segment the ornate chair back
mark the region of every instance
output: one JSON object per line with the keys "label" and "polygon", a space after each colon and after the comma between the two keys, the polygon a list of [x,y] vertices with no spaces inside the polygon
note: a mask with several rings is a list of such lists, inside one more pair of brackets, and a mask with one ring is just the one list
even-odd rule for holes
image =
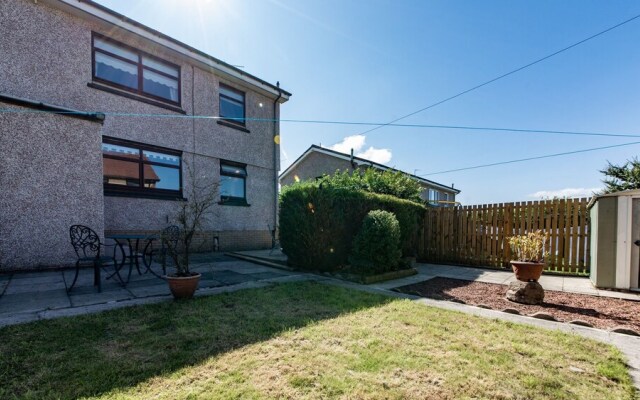
{"label": "ornate chair back", "polygon": [[69,230],[71,243],[78,258],[96,258],[100,257],[100,252],[101,246],[100,239],[96,232],[90,228],[82,225],[72,225]]}

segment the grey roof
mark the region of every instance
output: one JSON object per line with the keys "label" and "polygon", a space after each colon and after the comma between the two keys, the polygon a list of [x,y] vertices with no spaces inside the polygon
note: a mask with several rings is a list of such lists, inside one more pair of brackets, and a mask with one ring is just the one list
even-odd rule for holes
{"label": "grey roof", "polygon": [[[433,186],[439,187],[459,194],[461,190],[429,180],[419,176],[402,171],[392,167],[359,157],[353,155],[353,160],[361,164],[368,165],[374,168],[386,171],[387,170],[401,172],[418,181]],[[289,170],[313,151],[317,151],[337,157],[342,158],[346,157],[350,159],[351,155],[315,145],[312,145],[304,152],[288,167],[280,174],[281,178],[289,173]]]}

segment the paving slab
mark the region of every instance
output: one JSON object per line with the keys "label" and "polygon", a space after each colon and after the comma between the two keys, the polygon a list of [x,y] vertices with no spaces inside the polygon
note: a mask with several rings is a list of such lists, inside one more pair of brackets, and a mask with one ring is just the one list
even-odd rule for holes
{"label": "paving slab", "polygon": [[258,280],[271,279],[286,276],[286,274],[267,271],[268,272],[263,272],[247,274],[252,278]]}
{"label": "paving slab", "polygon": [[16,313],[21,313],[25,312],[59,308],[70,307],[71,304],[65,289],[52,290],[35,292],[20,293],[7,295],[3,295],[0,299],[0,315],[4,315]]}
{"label": "paving slab", "polygon": [[61,271],[43,271],[37,272],[19,272],[13,273],[12,278],[13,279],[35,278],[44,279],[52,277],[58,277],[61,273]]}
{"label": "paving slab", "polygon": [[229,285],[258,280],[250,275],[237,273],[232,271],[224,270],[226,271],[220,271],[214,274],[215,279],[223,283],[224,284]]}
{"label": "paving slab", "polygon": [[209,279],[205,280],[201,280],[199,284],[199,288],[206,288],[223,286],[225,284],[221,282],[221,281],[213,279]]}
{"label": "paving slab", "polygon": [[[81,284],[77,283],[68,294],[72,295],[84,295],[99,294],[98,288],[95,286],[93,286],[93,281]],[[117,291],[123,289],[123,287],[120,283],[116,282],[103,282],[101,286],[102,293],[103,292]]]}
{"label": "paving slab", "polygon": [[0,297],[4,294],[5,290],[8,286],[9,284],[9,280],[4,280],[0,281]]}
{"label": "paving slab", "polygon": [[251,262],[235,259],[232,261],[228,261],[215,263],[212,267],[213,270],[225,270],[223,269],[233,270],[238,272],[245,269],[262,268],[267,268]]}
{"label": "paving slab", "polygon": [[201,275],[201,281],[212,280],[214,280],[215,273],[212,271],[208,271],[206,272],[202,272]]}
{"label": "paving slab", "polygon": [[500,284],[504,284],[512,275],[511,273],[495,272],[486,272],[477,277],[475,280],[482,282],[489,283]]}
{"label": "paving slab", "polygon": [[151,275],[145,275],[147,276],[137,278],[136,280],[132,279],[130,282],[126,283],[126,288],[128,289],[148,286],[152,286],[162,284],[167,285],[166,281]]}
{"label": "paving slab", "polygon": [[264,266],[251,266],[253,267],[230,268],[235,272],[243,274],[270,273],[279,273],[280,270],[277,269]]}
{"label": "paving slab", "polygon": [[149,286],[143,286],[137,287],[127,288],[128,291],[132,293],[134,297],[139,298],[164,295],[170,295],[170,290],[167,283],[163,283],[161,284],[157,284]]}
{"label": "paving slab", "polygon": [[11,285],[27,285],[44,284],[53,283],[64,282],[64,278],[62,272],[43,272],[41,276],[37,273],[19,274],[15,274],[11,280]]}
{"label": "paving slab", "polygon": [[116,290],[103,291],[99,293],[81,294],[75,294],[72,292],[69,296],[72,307],[76,307],[83,306],[106,303],[124,300],[127,299],[131,299],[135,297],[130,291],[121,288]]}
{"label": "paving slab", "polygon": [[62,289],[66,290],[65,281],[61,280],[57,282],[46,283],[24,284],[17,284],[16,282],[12,282],[6,289],[4,294],[7,295],[22,293],[45,291],[57,289]]}
{"label": "paving slab", "polygon": [[[211,264],[202,264],[204,265],[192,266],[190,267],[190,271],[195,272],[201,273],[208,272],[212,271],[212,267]],[[173,273],[176,271],[168,268],[167,273]]]}
{"label": "paving slab", "polygon": [[[80,286],[93,286],[94,277],[93,270],[89,269],[84,269],[79,271],[78,277],[73,290]],[[102,271],[101,276],[102,286],[105,287],[109,286],[111,284],[117,284],[119,285],[118,281],[117,276],[109,277],[112,273],[105,273],[105,271]],[[64,271],[63,275],[66,286],[69,287],[73,282],[75,274],[75,270],[71,270],[67,271]]]}
{"label": "paving slab", "polygon": [[603,297],[618,298],[624,299],[627,300],[631,300],[640,301],[640,295],[636,293],[617,292],[613,291],[605,290],[598,290],[598,295]]}

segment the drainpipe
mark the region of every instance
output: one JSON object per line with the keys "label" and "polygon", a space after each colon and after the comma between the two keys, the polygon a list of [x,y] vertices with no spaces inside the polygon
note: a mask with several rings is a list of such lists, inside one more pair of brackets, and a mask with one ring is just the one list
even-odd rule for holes
{"label": "drainpipe", "polygon": [[[274,100],[273,109],[273,148],[274,182],[274,205],[273,234],[274,242],[276,237],[277,229],[278,207],[278,202],[279,198],[278,194],[279,176],[277,166],[277,158],[278,144],[280,141],[278,135],[278,114],[277,116],[278,102],[282,96],[282,90],[281,92],[279,81],[276,84],[278,92],[278,97]],[[275,241],[272,245],[275,245]]]}

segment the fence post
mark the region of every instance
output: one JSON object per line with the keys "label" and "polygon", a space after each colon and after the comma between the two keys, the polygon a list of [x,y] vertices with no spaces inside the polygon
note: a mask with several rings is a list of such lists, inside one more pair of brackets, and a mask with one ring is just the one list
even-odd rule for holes
{"label": "fence post", "polygon": [[511,250],[510,246],[508,242],[509,237],[513,236],[513,230],[512,225],[513,217],[513,203],[505,203],[504,220],[504,231],[503,240],[504,258],[502,261],[502,266],[506,267],[511,259]]}

